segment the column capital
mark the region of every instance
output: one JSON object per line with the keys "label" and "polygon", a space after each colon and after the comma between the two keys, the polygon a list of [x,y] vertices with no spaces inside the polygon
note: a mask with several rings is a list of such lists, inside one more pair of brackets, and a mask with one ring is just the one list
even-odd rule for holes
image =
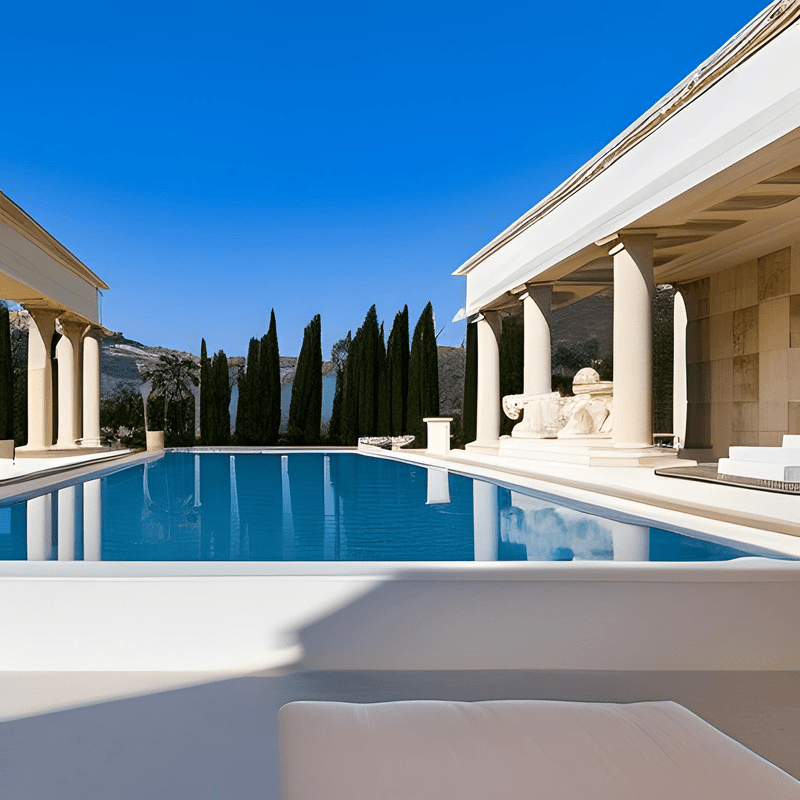
{"label": "column capital", "polygon": [[620,231],[603,238],[595,241],[594,244],[600,247],[607,249],[608,253],[613,256],[624,249],[629,249],[632,247],[644,248],[642,247],[651,247],[656,238],[656,229],[638,229],[634,231]]}
{"label": "column capital", "polygon": [[30,303],[23,306],[38,329],[44,326],[52,327],[55,331],[55,323],[58,316],[63,313],[63,309],[56,308],[46,305],[39,305],[34,303]]}
{"label": "column capital", "polygon": [[92,338],[99,342],[105,337],[105,332],[102,326],[92,323],[87,323],[82,334],[82,339]]}
{"label": "column capital", "polygon": [[532,284],[526,284],[525,291],[518,296],[521,301],[528,299],[532,299],[547,316],[551,309],[553,288],[553,284]]}
{"label": "column capital", "polygon": [[479,314],[476,318],[477,322],[483,321],[487,322],[489,326],[499,340],[502,328],[502,316],[500,310],[481,310]]}
{"label": "column capital", "polygon": [[87,323],[81,320],[77,320],[60,316],[57,321],[61,333],[72,341],[79,341],[83,336],[87,327]]}

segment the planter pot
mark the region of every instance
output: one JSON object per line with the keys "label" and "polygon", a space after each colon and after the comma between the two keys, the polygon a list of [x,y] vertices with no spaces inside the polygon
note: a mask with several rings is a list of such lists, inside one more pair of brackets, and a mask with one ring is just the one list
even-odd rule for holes
{"label": "planter pot", "polygon": [[146,448],[148,451],[155,450],[164,450],[164,431],[146,431]]}
{"label": "planter pot", "polygon": [[0,459],[14,459],[14,439],[8,440],[0,440]]}

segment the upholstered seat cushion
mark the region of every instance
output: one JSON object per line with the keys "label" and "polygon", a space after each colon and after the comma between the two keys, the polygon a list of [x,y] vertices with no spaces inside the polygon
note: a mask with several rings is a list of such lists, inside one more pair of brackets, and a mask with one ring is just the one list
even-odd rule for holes
{"label": "upholstered seat cushion", "polygon": [[759,800],[800,798],[800,782],[672,701],[624,704],[541,701],[498,701],[476,702],[405,701],[375,704],[295,702],[281,708],[279,718],[281,800],[423,800],[517,800],[524,798],[584,800],[660,800],[691,799]]}

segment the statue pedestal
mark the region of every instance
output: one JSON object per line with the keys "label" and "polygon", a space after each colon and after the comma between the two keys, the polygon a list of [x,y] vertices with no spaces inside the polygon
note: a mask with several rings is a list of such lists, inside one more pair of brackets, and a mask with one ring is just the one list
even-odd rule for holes
{"label": "statue pedestal", "polygon": [[695,462],[678,458],[678,451],[668,448],[621,448],[613,446],[610,437],[591,437],[551,439],[512,437],[501,437],[497,454],[501,457],[507,457],[565,465],[620,467],[642,466],[658,468],[673,466],[694,466]]}

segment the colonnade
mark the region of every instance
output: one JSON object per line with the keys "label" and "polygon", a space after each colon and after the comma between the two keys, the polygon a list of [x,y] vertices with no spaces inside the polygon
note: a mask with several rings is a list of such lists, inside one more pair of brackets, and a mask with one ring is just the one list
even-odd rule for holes
{"label": "colonnade", "polygon": [[[64,315],[64,311],[28,304],[25,307],[31,318],[28,343],[28,391],[27,395],[28,437],[26,446],[20,450],[38,451],[52,448],[101,447],[100,428],[100,340],[102,328]],[[55,358],[58,363],[58,418],[57,430],[53,430],[53,340],[56,333],[61,334],[55,349]]]}
{"label": "colonnade", "polygon": [[[613,349],[614,379],[614,420],[612,438],[615,447],[632,449],[653,446],[652,411],[652,320],[651,299],[655,288],[653,270],[653,236],[648,234],[620,234],[606,241],[613,262],[614,314]],[[501,415],[499,345],[502,322],[500,310],[482,310],[472,322],[478,326],[477,422],[474,448],[496,447],[499,439]],[[524,394],[545,394],[551,391],[551,343],[549,319],[552,302],[552,286],[530,283],[519,297],[523,307],[524,327]]]}

